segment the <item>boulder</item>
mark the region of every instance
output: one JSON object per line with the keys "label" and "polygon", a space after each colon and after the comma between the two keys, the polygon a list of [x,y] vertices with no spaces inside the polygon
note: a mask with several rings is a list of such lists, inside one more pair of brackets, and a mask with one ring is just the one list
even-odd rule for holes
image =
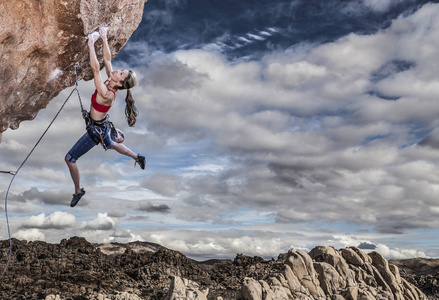
{"label": "boulder", "polygon": [[261,284],[257,281],[255,279],[249,278],[245,278],[241,289],[241,296],[243,300],[262,300],[263,293]]}
{"label": "boulder", "polygon": [[301,284],[308,292],[312,296],[317,298],[325,295],[319,284],[318,278],[314,268],[312,258],[305,252],[301,250],[290,249],[288,253],[286,264],[292,269],[293,273],[298,279]]}
{"label": "boulder", "polygon": [[333,247],[323,246],[318,246],[311,250],[310,255],[315,261],[320,262],[326,262],[335,268],[343,280],[343,284],[342,288],[348,287],[356,285],[353,271],[350,269],[348,264],[339,251],[335,250]]}
{"label": "boulder", "polygon": [[260,280],[259,282],[262,288],[262,299],[265,300],[276,300],[277,298],[276,294],[270,287],[266,281]]}
{"label": "boulder", "polygon": [[343,257],[349,265],[350,264],[357,266],[363,266],[365,262],[363,260],[354,250],[350,248],[346,248],[341,251]]}
{"label": "boulder", "polygon": [[318,278],[320,279],[320,285],[326,295],[331,295],[336,294],[343,284],[343,280],[335,268],[329,264],[325,262],[314,262],[314,267],[318,274]]}
{"label": "boulder", "polygon": [[207,300],[208,290],[204,291],[199,291],[199,285],[196,283],[187,279],[183,279],[178,276],[173,276],[169,290],[165,300]]}
{"label": "boulder", "polygon": [[[372,263],[377,269],[384,280],[390,288],[394,296],[394,299],[397,300],[404,299],[400,288],[394,275],[390,270],[388,262],[386,261],[382,255],[374,251],[369,254],[369,255],[372,259]],[[396,271],[395,268],[394,271]]]}

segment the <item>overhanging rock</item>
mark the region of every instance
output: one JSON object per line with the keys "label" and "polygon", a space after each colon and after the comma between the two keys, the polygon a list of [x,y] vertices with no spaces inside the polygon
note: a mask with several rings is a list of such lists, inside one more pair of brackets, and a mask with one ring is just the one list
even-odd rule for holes
{"label": "overhanging rock", "polygon": [[[0,3],[0,96],[0,142],[2,132],[9,128],[17,129],[22,121],[31,120],[37,115],[38,111],[46,107],[48,103],[64,89],[74,84],[73,72],[75,63],[79,64],[78,79],[91,80],[92,74],[89,64],[89,59],[86,35],[102,26],[110,26],[108,33],[109,43],[113,57],[121,50],[141,21],[145,0],[53,0],[47,1],[25,0],[7,0]],[[96,49],[100,49],[98,40]],[[98,52],[98,57],[102,54]]]}

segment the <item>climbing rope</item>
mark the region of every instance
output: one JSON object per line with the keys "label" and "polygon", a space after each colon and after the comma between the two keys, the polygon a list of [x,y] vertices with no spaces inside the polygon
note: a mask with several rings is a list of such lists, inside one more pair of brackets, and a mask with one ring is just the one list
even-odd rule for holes
{"label": "climbing rope", "polygon": [[75,91],[76,91],[80,102],[82,114],[84,111],[78,88],[77,73],[77,68],[79,64],[77,62],[75,65],[75,87],[66,99],[52,120],[39,139],[24,160],[16,171],[0,171],[0,173],[7,173],[13,175],[8,187],[6,194],[5,201],[5,211],[9,240],[9,254],[8,258],[7,263],[0,277],[0,280],[5,273],[9,265],[11,257],[12,249],[12,244],[9,223],[7,207],[7,202],[10,189],[15,178],[18,174],[21,169],[34,151],[58,116],[64,107],[67,102]]}

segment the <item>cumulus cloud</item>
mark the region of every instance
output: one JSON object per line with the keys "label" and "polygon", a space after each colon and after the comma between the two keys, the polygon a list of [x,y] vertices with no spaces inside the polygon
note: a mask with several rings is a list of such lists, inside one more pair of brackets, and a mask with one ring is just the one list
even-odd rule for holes
{"label": "cumulus cloud", "polygon": [[45,229],[54,229],[61,230],[75,226],[77,223],[76,218],[74,215],[64,212],[57,211],[46,217],[45,213],[30,217],[22,223],[22,228]]}
{"label": "cumulus cloud", "polygon": [[375,251],[379,253],[388,259],[405,259],[419,257],[425,258],[428,257],[423,251],[421,251],[414,249],[401,249],[397,248],[393,249],[390,248],[386,245],[382,244],[378,244],[374,251]]}
{"label": "cumulus cloud", "polygon": [[107,213],[98,213],[97,218],[94,218],[96,219],[90,221],[86,221],[82,223],[82,228],[85,230],[100,230],[105,231],[114,230],[117,222],[113,218],[109,217]]}
{"label": "cumulus cloud", "polygon": [[20,230],[16,233],[13,236],[13,237],[21,240],[34,241],[45,241],[45,235],[39,229],[33,228],[35,229],[30,229]]}

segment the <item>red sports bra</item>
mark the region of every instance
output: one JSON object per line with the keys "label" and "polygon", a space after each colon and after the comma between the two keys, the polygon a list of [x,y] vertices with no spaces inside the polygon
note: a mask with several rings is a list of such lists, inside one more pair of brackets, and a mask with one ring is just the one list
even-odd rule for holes
{"label": "red sports bra", "polygon": [[[97,94],[97,90],[95,90],[95,92],[92,96],[91,101],[92,107],[99,112],[103,113],[107,113],[110,110],[111,106],[112,105],[108,106],[102,105],[98,103],[97,104],[96,98]],[[114,94],[116,98],[116,92],[111,89],[107,87],[108,89],[109,90],[114,93]],[[104,82],[108,82],[108,80]]]}

